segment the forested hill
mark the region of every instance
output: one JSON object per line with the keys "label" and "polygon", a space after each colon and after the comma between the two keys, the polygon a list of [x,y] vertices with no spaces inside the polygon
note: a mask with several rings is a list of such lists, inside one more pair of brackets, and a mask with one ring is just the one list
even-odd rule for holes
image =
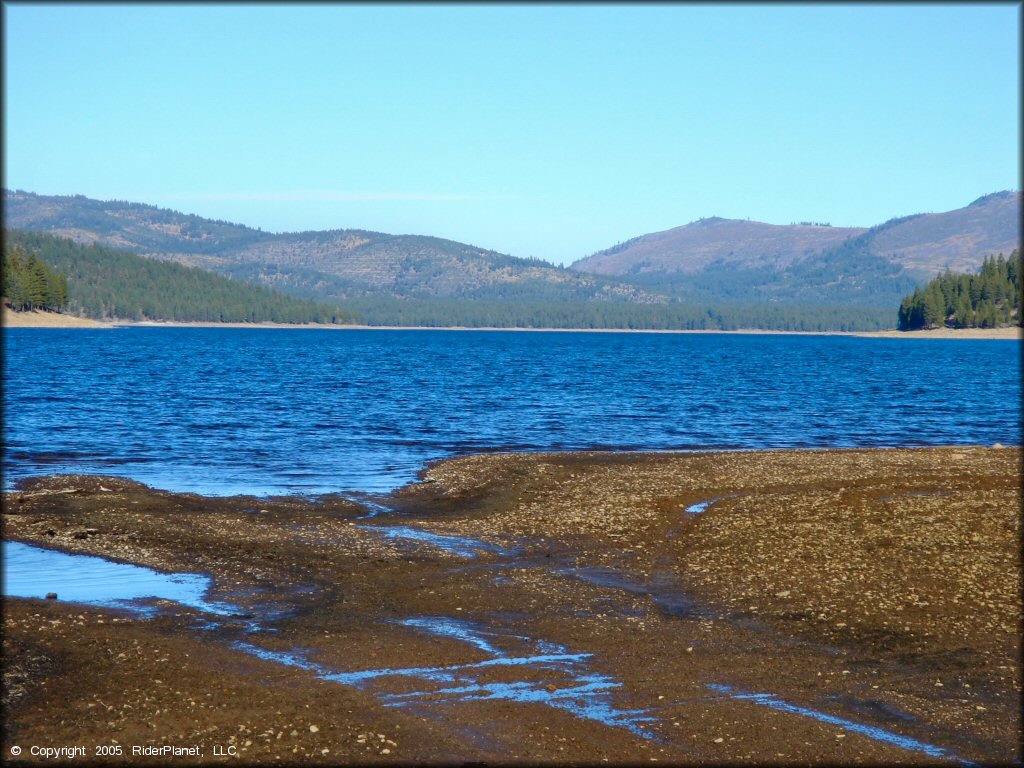
{"label": "forested hill", "polygon": [[487,301],[535,301],[548,302],[619,301],[643,303],[664,302],[668,299],[614,278],[582,274],[535,259],[520,258],[444,238],[412,234],[389,234],[353,228],[279,234],[139,203],[95,200],[81,196],[45,196],[19,190],[4,190],[5,227],[45,232],[85,243],[97,243],[209,270],[307,298],[339,302],[356,297],[415,299],[442,298]]}
{"label": "forested hill", "polygon": [[923,289],[918,286],[912,294],[905,297],[899,309],[898,321],[900,330],[912,330],[943,327],[966,328],[974,327],[989,328],[1012,325],[1021,325],[1022,262],[1020,249],[1015,249],[1007,260],[1003,255],[985,257],[978,274],[966,274],[947,271],[930,281]]}
{"label": "forested hill", "polygon": [[[294,298],[264,287],[250,285],[199,269],[141,257],[135,254],[98,245],[82,245],[69,239],[36,232],[4,230],[4,294],[14,309],[47,308],[95,319],[152,320],[190,322],[237,322],[330,323],[351,322],[355,317],[349,312],[314,301]],[[66,287],[64,297],[52,298],[53,292],[39,293],[47,283],[31,276],[36,273],[52,275],[50,280]]]}
{"label": "forested hill", "polygon": [[[309,301],[294,299],[267,289],[238,282],[198,269],[146,258],[94,244],[86,245],[42,233],[5,231],[5,266],[18,261],[26,273],[33,271],[48,274],[56,286],[66,285],[66,298],[58,291],[56,299],[32,296],[18,307],[60,309],[95,319],[136,319],[217,322],[357,322],[373,325],[449,327],[682,329],[701,330],[734,329],[759,327],[793,331],[870,330],[893,326],[892,311],[834,306],[738,305],[711,307],[682,304],[642,304],[626,302],[491,301],[435,298],[431,299],[361,298],[345,303],[345,312]],[[13,284],[5,275],[5,289]]]}
{"label": "forested hill", "polygon": [[[392,235],[355,228],[280,234],[137,203],[4,190],[4,214],[6,227],[67,237],[79,243],[131,250],[143,257],[200,268],[302,299],[344,307],[368,325],[639,328],[755,328],[789,330],[873,330],[896,327],[898,302],[919,283],[936,275],[945,265],[979,264],[983,253],[998,253],[1002,242],[1019,243],[1020,192],[1003,192],[985,196],[954,212],[905,216],[868,229],[843,229],[815,221],[782,226],[713,218],[622,244],[606,252],[613,274],[592,274],[586,261],[566,268],[426,235]],[[98,295],[96,286],[71,298],[92,313],[128,312],[130,316],[168,310],[168,305],[143,309],[136,293]],[[240,315],[242,304],[219,299],[214,303],[232,317]],[[322,305],[307,303],[288,311],[323,316]]]}

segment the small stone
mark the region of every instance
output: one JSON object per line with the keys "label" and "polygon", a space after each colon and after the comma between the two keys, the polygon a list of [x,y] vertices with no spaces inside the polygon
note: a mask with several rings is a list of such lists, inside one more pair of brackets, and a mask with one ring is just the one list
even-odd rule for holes
{"label": "small stone", "polygon": [[723,743],[724,739],[721,737],[714,739],[714,743]]}
{"label": "small stone", "polygon": [[308,730],[312,733],[316,733],[320,730],[319,729],[317,725],[310,725]]}
{"label": "small stone", "polygon": [[785,598],[790,596],[791,592],[790,590],[786,590],[775,593],[775,596],[781,598]]}

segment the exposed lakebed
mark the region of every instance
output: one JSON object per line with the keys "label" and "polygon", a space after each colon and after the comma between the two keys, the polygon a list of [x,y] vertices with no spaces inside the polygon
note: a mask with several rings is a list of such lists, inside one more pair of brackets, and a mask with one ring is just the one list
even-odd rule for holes
{"label": "exposed lakebed", "polygon": [[[228,686],[237,667],[245,680],[307,680],[304,699],[319,729],[295,743],[302,753],[332,761],[374,754],[414,760],[559,758],[634,761],[638,755],[676,762],[740,758],[827,762],[1014,759],[1019,680],[1003,670],[1013,658],[1015,610],[994,571],[956,565],[957,577],[984,579],[993,606],[941,604],[943,563],[922,546],[921,529],[900,525],[927,517],[929,536],[945,536],[945,551],[969,554],[978,545],[994,558],[1008,544],[1003,570],[1013,574],[1012,516],[999,512],[1018,497],[1019,454],[1011,450],[951,449],[936,451],[610,456],[596,454],[471,458],[432,466],[421,484],[378,503],[372,516],[350,500],[212,499],[155,492],[123,481],[71,477],[36,481],[8,503],[5,529],[15,538],[69,551],[137,563],[171,581],[184,576],[200,578],[176,609],[161,588],[139,598],[149,617],[93,635],[95,643],[175,641],[196,669],[221,652],[249,659],[215,673]],[[82,642],[60,632],[83,609],[63,601],[68,593],[19,608],[13,636],[44,652],[76,653]],[[116,672],[120,700],[134,707],[105,728],[131,729],[139,697],[167,675],[144,658],[120,661],[105,677],[84,673],[70,699],[90,690],[110,705],[106,679]],[[874,540],[870,526],[842,547],[844,560],[836,560],[822,531],[844,532],[838,493],[862,526],[881,525],[896,540],[870,554],[872,568],[859,577],[860,545]],[[928,594],[924,607],[886,609],[901,622],[886,634],[877,594]],[[773,544],[774,557],[792,561],[777,573],[753,556],[776,527],[791,537],[789,548]],[[172,708],[177,729],[198,735],[215,711]],[[373,740],[353,729],[351,753],[339,732],[351,716],[378,722]],[[249,739],[248,757],[272,760],[278,740]],[[837,581],[831,592],[811,593],[819,566]],[[90,726],[70,708],[66,719],[84,733]],[[795,550],[804,529],[818,550]],[[334,725],[330,742],[317,742],[328,718]],[[252,712],[255,723],[274,719],[273,710]],[[718,500],[697,516],[687,511],[706,500]],[[186,692],[199,707],[210,691]],[[749,583],[738,565],[759,576]],[[294,728],[281,722],[282,742]],[[896,552],[899,570],[886,570]]]}

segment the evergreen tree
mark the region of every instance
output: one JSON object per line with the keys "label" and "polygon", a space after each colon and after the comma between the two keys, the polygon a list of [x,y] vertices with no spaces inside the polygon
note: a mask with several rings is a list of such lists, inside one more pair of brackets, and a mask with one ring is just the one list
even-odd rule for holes
{"label": "evergreen tree", "polygon": [[199,269],[189,268],[95,245],[84,246],[69,240],[40,233],[6,231],[3,279],[4,294],[14,310],[38,308],[60,311],[66,309],[97,319],[251,321],[256,322],[274,319],[297,323],[351,321],[352,315],[314,301],[289,297],[269,289],[240,282]]}
{"label": "evergreen tree", "polygon": [[1021,254],[1018,248],[1007,258],[1002,255],[985,257],[978,274],[956,274],[946,271],[927,284],[923,289],[916,287],[912,295],[905,296],[898,310],[899,328],[903,330],[940,327],[947,324],[956,327],[995,327],[1012,323],[1021,324]]}

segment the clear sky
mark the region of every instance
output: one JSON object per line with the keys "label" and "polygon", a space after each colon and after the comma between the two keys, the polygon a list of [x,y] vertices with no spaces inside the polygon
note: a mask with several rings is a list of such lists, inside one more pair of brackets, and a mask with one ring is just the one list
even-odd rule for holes
{"label": "clear sky", "polygon": [[1020,188],[1020,5],[997,5],[435,5],[85,5],[4,3],[4,187],[35,192],[138,201],[275,231],[345,228],[438,235],[503,252],[566,263],[631,237],[714,215],[786,224],[802,219],[868,227],[900,214],[956,209],[989,192]]}

